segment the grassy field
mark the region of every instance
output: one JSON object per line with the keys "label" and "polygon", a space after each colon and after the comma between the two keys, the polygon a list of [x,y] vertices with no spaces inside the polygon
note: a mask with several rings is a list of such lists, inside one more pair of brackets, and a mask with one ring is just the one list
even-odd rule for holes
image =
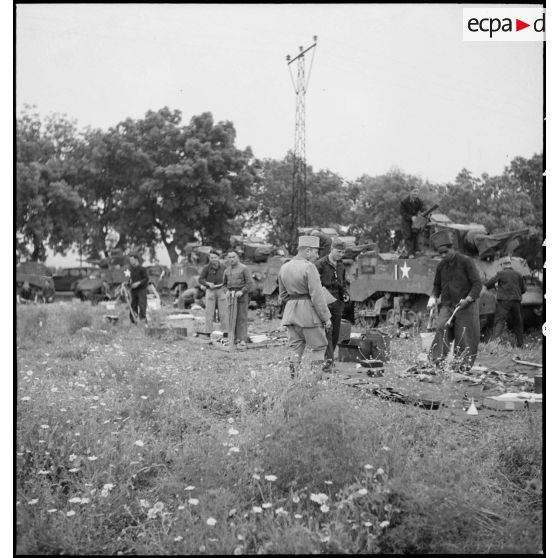
{"label": "grassy field", "polygon": [[[297,381],[290,380],[285,364],[286,346],[230,353],[217,350],[192,337],[149,338],[143,329],[128,324],[123,308],[116,326],[103,321],[104,308],[83,304],[57,303],[50,305],[17,307],[17,405],[16,474],[17,554],[107,554],[424,553],[536,553],[542,549],[542,432],[540,411],[526,411],[469,416],[449,404],[451,385],[437,386],[442,398],[447,394],[447,408],[432,411],[385,401],[333,379],[315,382],[307,369]],[[398,372],[416,360],[421,344],[418,340],[392,340],[393,361],[386,378],[397,388]],[[510,345],[480,345],[484,355],[496,361],[510,355]],[[541,362],[541,340],[531,339],[526,349],[513,353]],[[253,324],[266,328],[258,316]]]}

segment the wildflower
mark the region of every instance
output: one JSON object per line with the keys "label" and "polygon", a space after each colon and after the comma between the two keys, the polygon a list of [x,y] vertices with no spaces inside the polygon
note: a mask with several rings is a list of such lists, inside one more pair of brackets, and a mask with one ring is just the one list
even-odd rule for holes
{"label": "wildflower", "polygon": [[88,459],[90,461],[95,461],[99,458],[96,456],[89,456]]}
{"label": "wildflower", "polygon": [[51,508],[53,509],[49,509],[48,508],[47,513],[54,513],[58,510],[55,508]]}
{"label": "wildflower", "polygon": [[234,423],[234,418],[230,417],[227,420],[228,423],[230,424]]}
{"label": "wildflower", "polygon": [[283,509],[285,508],[281,507],[280,507],[275,510],[275,513],[278,515],[288,516],[288,512]]}
{"label": "wildflower", "polygon": [[295,514],[294,517],[297,519],[302,519],[303,516],[299,514]]}
{"label": "wildflower", "polygon": [[245,538],[242,534],[238,534],[237,537],[238,540],[243,541],[245,540]]}
{"label": "wildflower", "polygon": [[256,473],[255,472],[252,476],[252,478],[256,480],[260,480],[260,475]]}
{"label": "wildflower", "polygon": [[108,497],[109,492],[114,488],[114,485],[110,483],[104,485],[102,490],[101,492],[101,496],[105,498]]}
{"label": "wildflower", "polygon": [[141,399],[145,400],[148,399],[148,396],[143,395],[142,394]]}
{"label": "wildflower", "polygon": [[134,446],[135,445],[139,447],[143,447],[144,446],[144,442],[142,440],[138,440],[134,442]]}
{"label": "wildflower", "polygon": [[367,521],[365,523],[364,521],[364,526],[369,527],[373,526],[372,525],[372,523]]}
{"label": "wildflower", "polygon": [[236,555],[242,555],[243,553],[242,547],[238,546],[234,548],[233,554]]}
{"label": "wildflower", "polygon": [[358,490],[358,494],[361,495],[366,495],[368,492],[366,488],[362,488]]}
{"label": "wildflower", "polygon": [[275,482],[277,480],[277,476],[273,475],[266,475],[265,478],[265,480],[271,482]]}
{"label": "wildflower", "polygon": [[209,517],[206,521],[207,525],[211,526],[215,526],[217,522],[217,520],[212,517]]}
{"label": "wildflower", "polygon": [[[205,545],[200,545],[199,550],[201,552],[205,552],[206,550],[206,549]],[[203,350],[203,349],[204,348],[200,349]]]}
{"label": "wildflower", "polygon": [[263,505],[262,503],[262,508],[267,509],[271,508],[272,506],[272,504],[270,503],[264,503]]}
{"label": "wildflower", "polygon": [[240,434],[239,433],[239,431],[233,428],[231,428],[228,430],[228,434],[232,436]]}
{"label": "wildflower", "polygon": [[328,505],[326,504],[324,504],[320,506],[320,510],[324,513],[326,513],[330,511],[330,509]]}
{"label": "wildflower", "polygon": [[70,462],[72,462],[78,457],[74,454],[71,454],[68,459],[69,459]]}
{"label": "wildflower", "polygon": [[81,502],[81,498],[79,497],[74,497],[69,500],[69,503],[79,503]]}
{"label": "wildflower", "polygon": [[229,453],[239,453],[240,451],[240,449],[238,447],[234,446],[229,448]]}
{"label": "wildflower", "polygon": [[140,499],[140,501],[139,502],[141,507],[147,508],[151,507],[150,502],[144,499]]}
{"label": "wildflower", "polygon": [[176,542],[179,542],[183,540],[183,537],[182,536],[178,536],[174,538],[175,543]]}
{"label": "wildflower", "polygon": [[82,497],[80,503],[81,504],[85,504],[90,503],[90,499],[86,497]]}
{"label": "wildflower", "polygon": [[330,536],[328,535],[321,535],[320,533],[320,541],[323,543],[328,543],[330,540]]}
{"label": "wildflower", "polygon": [[30,397],[29,396],[25,396],[20,400],[23,401],[29,401],[30,399]]}
{"label": "wildflower", "polygon": [[73,468],[69,469],[69,472],[74,473],[79,471],[79,468]]}
{"label": "wildflower", "polygon": [[228,513],[228,517],[232,517],[236,512],[237,511],[236,508],[232,508]]}
{"label": "wildflower", "polygon": [[66,513],[67,518],[68,517],[71,517],[75,515],[76,512],[73,510],[71,510]]}
{"label": "wildflower", "polygon": [[189,491],[191,491],[195,489],[195,487],[191,485],[187,486],[184,490]]}
{"label": "wildflower", "polygon": [[179,505],[178,508],[179,512],[180,511],[185,509],[185,506],[183,505]]}
{"label": "wildflower", "polygon": [[253,506],[252,511],[254,513],[262,513],[263,511],[261,507],[257,506]]}
{"label": "wildflower", "polygon": [[385,528],[389,526],[390,522],[386,520],[385,520],[380,523],[380,528]]}
{"label": "wildflower", "polygon": [[384,470],[382,468],[378,468],[376,472],[376,475],[382,475],[384,474]]}
{"label": "wildflower", "polygon": [[199,504],[199,500],[195,498],[191,498],[188,500],[188,504],[195,506]]}
{"label": "wildflower", "polygon": [[292,500],[294,503],[298,503],[300,502],[300,498],[297,494],[293,495]]}
{"label": "wildflower", "polygon": [[386,451],[390,451],[390,448],[388,446],[384,446],[383,445],[382,450]]}
{"label": "wildflower", "polygon": [[368,464],[364,465],[364,467],[365,469],[369,470],[373,469],[373,466],[369,464]]}
{"label": "wildflower", "polygon": [[50,428],[48,424],[43,424],[39,426],[43,429],[48,429]]}
{"label": "wildflower", "polygon": [[321,504],[325,504],[328,499],[327,495],[323,493],[315,494],[311,493],[310,498],[310,500],[315,502],[321,505]]}
{"label": "wildflower", "polygon": [[29,500],[28,503],[30,505],[34,505],[38,503],[38,499],[31,499],[33,500]]}
{"label": "wildflower", "polygon": [[163,394],[165,390],[164,389],[160,389],[158,392],[159,395],[162,395]]}
{"label": "wildflower", "polygon": [[36,473],[39,475],[48,475],[49,473],[49,471],[47,470],[40,470]]}
{"label": "wildflower", "polygon": [[334,483],[331,481],[327,480],[323,482],[327,485],[331,485]]}
{"label": "wildflower", "polygon": [[58,409],[61,411],[59,412],[67,412],[67,409],[63,408]]}
{"label": "wildflower", "polygon": [[90,495],[93,496],[96,494],[97,490],[98,489],[94,488],[90,491]]}

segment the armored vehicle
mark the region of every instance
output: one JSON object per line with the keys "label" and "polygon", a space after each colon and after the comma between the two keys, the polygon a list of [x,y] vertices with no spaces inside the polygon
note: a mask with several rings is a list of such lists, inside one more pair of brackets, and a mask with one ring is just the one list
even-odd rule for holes
{"label": "armored vehicle", "polygon": [[55,289],[52,274],[48,267],[41,263],[32,261],[20,263],[16,269],[16,293],[21,301],[41,302],[45,302],[49,303],[54,301],[55,293]]}
{"label": "armored vehicle", "polygon": [[[436,267],[441,260],[437,253],[431,249],[429,240],[432,233],[444,229],[452,230],[455,249],[473,258],[480,274],[481,280],[485,282],[499,271],[502,257],[513,252],[519,244],[518,239],[526,234],[528,230],[519,230],[489,235],[483,225],[453,223],[444,214],[432,213],[419,238],[419,252],[412,258],[401,258],[398,253],[380,253],[376,250],[363,251],[356,259],[349,289],[350,296],[355,305],[355,319],[359,326],[375,326],[383,322],[407,326],[420,327],[425,324],[426,305],[432,290]],[[543,299],[541,282],[523,259],[512,257],[513,267],[523,275],[527,284],[527,291],[521,300],[526,326],[541,320]],[[483,288],[480,299],[481,328],[485,333],[491,329],[496,303],[496,291]]]}

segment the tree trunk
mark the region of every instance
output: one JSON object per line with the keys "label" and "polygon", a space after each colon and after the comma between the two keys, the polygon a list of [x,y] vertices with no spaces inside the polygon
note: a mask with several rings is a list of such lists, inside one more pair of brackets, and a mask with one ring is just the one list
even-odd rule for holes
{"label": "tree trunk", "polygon": [[33,251],[31,255],[31,261],[40,262],[44,262],[46,259],[46,250],[43,242],[41,238],[37,235],[33,233]]}
{"label": "tree trunk", "polygon": [[178,257],[179,257],[178,253],[176,249],[176,245],[175,241],[169,242],[164,239],[163,238],[163,243],[165,246],[167,250],[171,263],[171,264],[175,264],[178,263]]}

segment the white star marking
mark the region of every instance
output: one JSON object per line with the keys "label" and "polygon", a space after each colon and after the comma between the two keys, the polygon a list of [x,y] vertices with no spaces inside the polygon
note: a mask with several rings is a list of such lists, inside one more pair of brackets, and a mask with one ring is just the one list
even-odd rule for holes
{"label": "white star marking", "polygon": [[129,269],[126,269],[124,270],[124,274],[128,279],[131,275],[131,273]]}
{"label": "white star marking", "polygon": [[401,272],[402,270],[402,277],[400,278],[409,278],[409,272],[411,269],[412,268],[408,267],[406,261],[404,262],[404,266],[400,266]]}

